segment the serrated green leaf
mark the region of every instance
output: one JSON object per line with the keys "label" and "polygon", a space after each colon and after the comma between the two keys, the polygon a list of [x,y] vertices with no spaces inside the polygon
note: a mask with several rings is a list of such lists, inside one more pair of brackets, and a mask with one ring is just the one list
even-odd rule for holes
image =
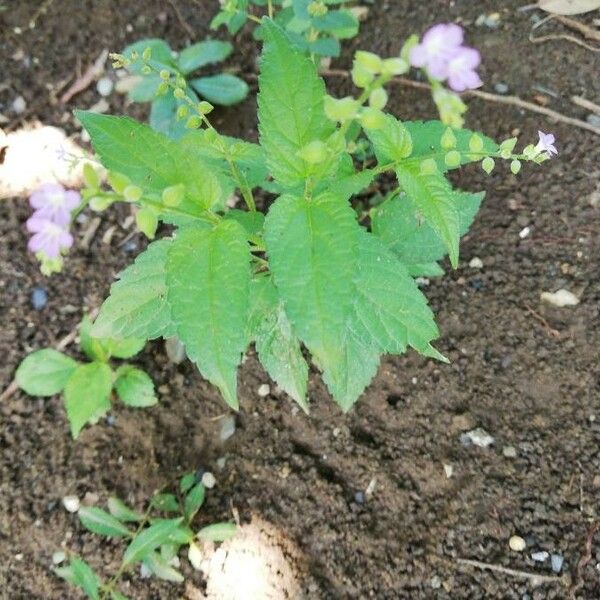
{"label": "serrated green leaf", "polygon": [[72,557],[70,560],[70,566],[73,578],[70,582],[81,588],[88,597],[92,600],[99,600],[99,590],[101,583],[100,579],[85,561],[77,557]]}
{"label": "serrated green leaf", "polygon": [[326,118],[323,106],[325,87],[323,81],[318,77],[315,64],[298,50],[284,31],[272,21],[264,20],[262,27],[266,40],[261,61],[261,73],[259,79],[259,93],[258,97],[260,142],[266,154],[268,165],[271,173],[276,180],[286,185],[293,185],[305,179],[310,170],[310,166],[296,154],[311,141],[318,140],[324,141],[334,132],[334,124]]}
{"label": "serrated green leaf", "polygon": [[204,66],[220,62],[226,59],[233,51],[233,47],[231,43],[217,40],[206,40],[190,46],[181,51],[177,60],[177,64],[180,71],[185,74],[189,73]]}
{"label": "serrated green leaf", "polygon": [[151,505],[158,510],[165,512],[179,512],[181,508],[177,499],[174,494],[166,493],[161,493],[153,496],[151,500]]}
{"label": "serrated green leaf", "polygon": [[118,498],[114,497],[110,497],[107,503],[110,514],[121,522],[137,522],[142,520],[143,516],[129,507],[122,501]]}
{"label": "serrated green leaf", "polygon": [[156,552],[151,552],[145,556],[143,562],[146,566],[154,575],[160,579],[176,583],[180,583],[184,581],[184,577],[175,569],[171,566]]}
{"label": "serrated green leaf", "polygon": [[186,495],[184,503],[184,511],[186,522],[190,522],[201,507],[204,502],[205,496],[205,486],[201,483],[197,483]]}
{"label": "serrated green leaf", "polygon": [[249,236],[253,237],[261,234],[264,224],[265,215],[258,211],[244,211],[237,209],[231,209],[224,216],[225,219],[229,219],[235,221],[241,225]]}
{"label": "serrated green leaf", "polygon": [[205,541],[222,542],[234,536],[237,531],[237,527],[235,523],[227,522],[220,523],[215,523],[202,528],[197,534],[198,538]]}
{"label": "serrated green leaf", "polygon": [[267,216],[265,224],[265,237],[270,268],[288,317],[299,337],[311,352],[323,370],[330,364],[336,364],[342,360],[343,350],[342,342],[347,319],[352,306],[353,282],[357,252],[357,235],[359,230],[353,211],[347,202],[329,194],[324,194],[318,198],[311,200],[293,196],[283,196],[274,203]]}
{"label": "serrated green leaf", "polygon": [[188,357],[195,362],[203,376],[219,388],[227,403],[234,408],[238,408],[237,391],[237,367],[240,362],[247,343],[245,330],[248,310],[248,288],[250,280],[250,253],[244,229],[236,222],[224,220],[214,227],[191,227],[179,232],[169,251],[167,266],[168,298],[178,336],[185,346]]}
{"label": "serrated green leaf", "polygon": [[[419,210],[413,201],[405,195],[391,197],[371,212],[372,231],[390,248],[413,275],[436,276],[444,273],[439,266],[431,267],[431,272],[415,271],[411,267],[425,263],[433,263],[444,258],[447,253],[447,249],[440,237],[432,227],[421,218]],[[467,233],[478,211],[485,193],[471,193],[454,191],[453,196],[459,219],[459,231],[461,236]]]}
{"label": "serrated green leaf", "polygon": [[38,396],[51,396],[63,390],[69,378],[77,367],[77,362],[65,355],[53,349],[44,349],[32,353],[23,360],[16,371],[15,378],[17,385],[29,395]]}
{"label": "serrated green leaf", "polygon": [[97,534],[113,537],[126,537],[131,535],[131,531],[115,517],[102,509],[97,507],[88,507],[84,506],[79,509],[78,514],[80,520],[83,526],[90,531]]}
{"label": "serrated green leaf", "polygon": [[[419,160],[430,157],[434,159],[440,172],[446,172],[449,168],[445,162],[445,155],[447,151],[441,147],[441,138],[449,127],[440,121],[404,121],[403,125],[411,136],[413,143],[412,153],[409,160]],[[481,159],[483,155],[472,155],[469,144],[474,132],[467,129],[451,129],[456,139],[455,150],[461,153],[461,164],[467,164]],[[499,147],[494,140],[481,134],[476,134],[481,138],[483,145],[481,152],[485,154],[492,154],[499,151]]]}
{"label": "serrated green leaf", "polygon": [[155,393],[153,381],[147,373],[135,367],[128,365],[123,365],[116,371],[115,389],[121,401],[128,406],[133,407],[147,407],[155,405],[158,401]]}
{"label": "serrated green leaf", "polygon": [[395,171],[401,186],[429,224],[437,233],[448,250],[451,263],[454,268],[458,266],[460,231],[460,218],[456,207],[455,194],[449,183],[441,173],[423,173],[413,168],[399,166]]}
{"label": "serrated green leaf", "polygon": [[66,384],[64,391],[64,401],[70,425],[72,435],[75,439],[85,424],[90,423],[95,423],[110,410],[110,395],[112,387],[112,370],[106,363],[98,362],[93,362],[88,364],[80,365],[73,371]]}
{"label": "serrated green leaf", "polygon": [[413,146],[411,135],[401,122],[391,115],[385,113],[385,126],[377,129],[367,129],[366,132],[373,146],[375,154],[380,165],[388,165],[399,161],[411,155]]}
{"label": "serrated green leaf", "polygon": [[190,85],[204,98],[213,104],[225,106],[230,106],[240,102],[245,99],[249,92],[249,88],[245,81],[234,75],[226,73],[197,78],[190,81]]}
{"label": "serrated green leaf", "polygon": [[144,559],[152,552],[162,544],[168,542],[171,536],[177,529],[184,519],[181,518],[173,519],[163,520],[152,525],[143,531],[131,541],[123,556],[123,566],[127,566]]}
{"label": "serrated green leaf", "polygon": [[260,362],[273,380],[308,413],[308,407],[306,397],[308,378],[308,366],[302,354],[299,341],[293,330],[281,301],[270,277],[264,277],[252,282],[251,295],[253,297],[252,338],[255,342]]}
{"label": "serrated green leaf", "polygon": [[95,150],[104,166],[108,169],[127,176],[133,183],[145,191],[162,193],[165,188],[179,184],[185,185],[186,195],[178,210],[194,215],[200,211],[208,209],[221,199],[222,190],[218,180],[205,163],[195,155],[188,153],[174,141],[144,125],[126,117],[118,117],[77,110],[76,115],[90,135]]}
{"label": "serrated green leaf", "polygon": [[147,249],[137,257],[134,263],[119,274],[119,280],[112,285],[109,298],[104,302],[92,328],[92,333],[99,337],[152,339],[172,336],[175,332],[171,319],[170,308],[167,301],[166,270],[167,253],[171,240],[160,240],[149,245]]}
{"label": "serrated green leaf", "polygon": [[435,262],[429,263],[423,263],[405,264],[403,263],[411,277],[438,277],[444,275],[444,270],[439,264]]}

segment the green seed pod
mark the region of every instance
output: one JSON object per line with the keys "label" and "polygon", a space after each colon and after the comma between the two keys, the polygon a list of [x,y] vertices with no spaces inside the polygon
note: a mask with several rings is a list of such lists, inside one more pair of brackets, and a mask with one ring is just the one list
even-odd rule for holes
{"label": "green seed pod", "polygon": [[374,75],[380,73],[383,67],[383,62],[381,58],[377,55],[373,53],[364,51],[357,51],[355,55],[354,62],[355,65],[359,65],[369,72]]}
{"label": "green seed pod", "polygon": [[298,156],[310,164],[317,164],[326,160],[329,154],[327,145],[323,142],[318,140],[312,141],[297,152]]}
{"label": "green seed pod", "polygon": [[162,80],[167,81],[170,79],[170,73],[168,70],[164,69],[160,71],[159,75]]}
{"label": "green seed pod", "polygon": [[517,141],[518,141],[516,137],[514,137],[503,141],[500,145],[500,149],[502,150],[506,150],[510,153],[512,153],[516,145]]}
{"label": "green seed pod", "polygon": [[83,177],[85,182],[88,187],[95,190],[99,188],[100,184],[100,178],[97,172],[90,163],[86,162],[83,166]]}
{"label": "green seed pod", "polygon": [[200,128],[202,124],[202,120],[199,116],[195,115],[192,115],[187,121],[185,127],[188,129],[196,129]]}
{"label": "green seed pod", "polygon": [[164,189],[162,195],[162,200],[165,205],[169,207],[175,207],[179,205],[182,201],[185,195],[185,186],[182,184],[178,184]]}
{"label": "green seed pod", "polygon": [[510,165],[511,172],[515,175],[516,175],[520,172],[522,164],[519,160],[513,160]]}
{"label": "green seed pod", "polygon": [[337,99],[330,96],[325,96],[324,101],[324,108],[326,115],[330,120],[335,121],[344,122],[356,118],[360,105],[353,97],[346,97],[341,99]]}
{"label": "green seed pod", "polygon": [[456,150],[452,150],[445,154],[444,160],[446,165],[451,168],[455,168],[461,165],[461,153]]}
{"label": "green seed pod", "polygon": [[176,118],[177,120],[181,120],[187,116],[189,112],[189,107],[186,105],[180,105],[177,110],[176,114]]}
{"label": "green seed pod", "polygon": [[163,81],[164,82],[161,82],[157,88],[156,93],[157,96],[161,96],[166,94],[169,90],[169,86],[167,82]]}
{"label": "green seed pod", "polygon": [[175,98],[180,99],[184,99],[186,96],[185,91],[182,87],[178,87],[176,88],[175,88],[173,93]]}
{"label": "green seed pod", "polygon": [[324,2],[320,1],[313,1],[308,5],[307,10],[308,14],[312,17],[321,17],[325,16],[328,12],[328,8]]}
{"label": "green seed pod", "polygon": [[123,190],[123,195],[126,201],[131,202],[135,202],[139,201],[143,193],[141,188],[137,186],[133,185],[129,185]]}
{"label": "green seed pod", "polygon": [[156,230],[158,226],[158,220],[155,213],[151,209],[144,207],[137,211],[136,216],[136,223],[139,230],[146,235],[149,239],[153,239],[155,236]]}
{"label": "green seed pod", "polygon": [[362,126],[366,129],[382,129],[385,125],[385,116],[382,111],[372,107],[367,107],[362,110],[359,118]]}
{"label": "green seed pod", "polygon": [[495,166],[495,162],[493,158],[489,157],[485,157],[487,158],[484,158],[481,164],[483,170],[488,174],[490,174],[493,170]]}
{"label": "green seed pod", "polygon": [[385,89],[381,88],[377,88],[371,92],[369,98],[369,102],[370,106],[376,109],[381,110],[385,107],[388,101],[388,95]]}
{"label": "green seed pod", "polygon": [[130,180],[125,176],[119,173],[113,171],[109,171],[107,178],[109,184],[115,192],[122,195],[126,187],[130,184]]}
{"label": "green seed pod", "polygon": [[144,65],[141,70],[142,74],[147,75],[151,74],[152,73],[152,69],[150,66],[146,65]]}
{"label": "green seed pod", "polygon": [[148,61],[150,60],[152,55],[152,51],[151,47],[146,47],[143,52],[142,56],[144,61]]}
{"label": "green seed pod", "polygon": [[214,106],[210,103],[206,101],[202,101],[198,104],[197,109],[200,115],[205,115],[209,114],[214,110]]}
{"label": "green seed pod", "polygon": [[455,135],[452,129],[449,126],[444,132],[441,138],[440,142],[442,149],[449,150],[455,148],[457,144],[457,140]]}
{"label": "green seed pod", "polygon": [[484,147],[484,143],[482,138],[478,134],[473,134],[469,140],[469,149],[473,152],[477,153],[483,151]]}

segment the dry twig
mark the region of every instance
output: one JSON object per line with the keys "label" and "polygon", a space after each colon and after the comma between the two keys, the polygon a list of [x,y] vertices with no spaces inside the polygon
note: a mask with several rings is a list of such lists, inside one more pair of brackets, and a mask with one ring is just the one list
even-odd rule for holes
{"label": "dry twig", "polygon": [[176,0],[168,0],[168,2],[171,6],[180,24],[193,41],[196,36],[194,29],[187,23],[183,17],[179,8],[175,1]]}
{"label": "dry twig", "polygon": [[558,576],[551,576],[508,568],[501,565],[486,563],[475,560],[458,558],[457,562],[462,565],[465,565],[484,570],[492,571],[523,579],[528,579],[533,587],[539,586],[544,583],[559,583],[565,586],[565,578]]}
{"label": "dry twig", "polygon": [[548,334],[557,339],[561,337],[561,333],[557,330],[553,328],[549,325],[548,321],[532,308],[529,304],[525,303],[524,305],[528,312],[537,320],[542,324],[548,333]]}
{"label": "dry twig", "polygon": [[580,96],[572,96],[571,101],[575,104],[590,111],[600,115],[600,105],[597,104],[587,99]]}
{"label": "dry twig", "polygon": [[576,600],[578,591],[584,586],[583,573],[583,569],[585,568],[592,558],[592,547],[594,536],[600,532],[600,522],[593,522],[590,527],[587,534],[584,546],[584,551],[579,560],[576,567],[575,578],[572,586],[570,590],[569,598],[572,600]]}
{"label": "dry twig", "polygon": [[68,102],[73,97],[88,88],[104,71],[104,67],[109,53],[107,49],[104,49],[93,64],[91,64],[81,77],[78,77],[62,96],[60,100],[63,104]]}

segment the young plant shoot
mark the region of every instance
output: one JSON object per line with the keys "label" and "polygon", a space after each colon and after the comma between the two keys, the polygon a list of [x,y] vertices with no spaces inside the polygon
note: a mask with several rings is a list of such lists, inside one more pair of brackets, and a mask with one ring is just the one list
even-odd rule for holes
{"label": "young plant shoot", "polygon": [[[301,346],[306,348],[333,396],[343,410],[349,410],[376,373],[382,353],[400,354],[411,348],[424,355],[446,361],[432,343],[440,336],[427,300],[414,281],[414,276],[442,274],[439,263],[448,253],[452,267],[458,266],[460,237],[467,232],[482,202],[483,194],[454,190],[445,173],[475,161],[489,174],[499,159],[508,160],[514,173],[526,159],[540,164],[553,151],[549,136],[515,154],[516,138],[499,144],[481,134],[445,126],[441,121],[401,121],[383,110],[388,100],[384,85],[408,66],[403,58],[383,59],[369,52],[357,52],[352,76],[360,96],[337,99],[329,96],[312,60],[300,51],[287,32],[273,20],[265,17],[260,24],[265,38],[259,81],[258,109],[260,144],[254,144],[220,135],[206,117],[211,107],[185,96],[191,114],[186,126],[197,129],[176,142],[130,119],[78,112],[102,163],[125,190],[133,188],[151,238],[159,220],[177,226],[173,234],[151,244],[118,278],[92,330],[98,337],[152,339],[177,335],[204,377],[218,387],[229,406],[238,409],[237,368],[248,345],[254,341],[261,362],[280,387],[307,410],[308,365]],[[437,58],[429,46],[421,61],[439,77],[450,75],[466,85],[476,84],[471,62],[450,68],[456,52],[463,53],[462,36],[457,34],[455,47]],[[369,215],[357,214],[350,200],[387,172],[394,174],[398,185]],[[373,145],[376,162],[358,171],[353,160],[354,140],[362,130]],[[257,209],[254,194],[256,187],[276,196],[265,215]],[[186,94],[178,79],[164,79],[176,98]],[[229,209],[231,197],[239,192],[247,209]],[[141,62],[153,69],[149,52],[140,54]],[[370,227],[360,224],[370,215]]]}

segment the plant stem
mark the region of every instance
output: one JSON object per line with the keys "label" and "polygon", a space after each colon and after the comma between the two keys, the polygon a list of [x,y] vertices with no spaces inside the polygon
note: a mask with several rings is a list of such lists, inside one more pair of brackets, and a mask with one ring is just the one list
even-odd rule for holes
{"label": "plant stem", "polygon": [[272,19],[274,15],[273,6],[273,2],[272,0],[268,0],[268,12],[269,18],[271,18]]}

